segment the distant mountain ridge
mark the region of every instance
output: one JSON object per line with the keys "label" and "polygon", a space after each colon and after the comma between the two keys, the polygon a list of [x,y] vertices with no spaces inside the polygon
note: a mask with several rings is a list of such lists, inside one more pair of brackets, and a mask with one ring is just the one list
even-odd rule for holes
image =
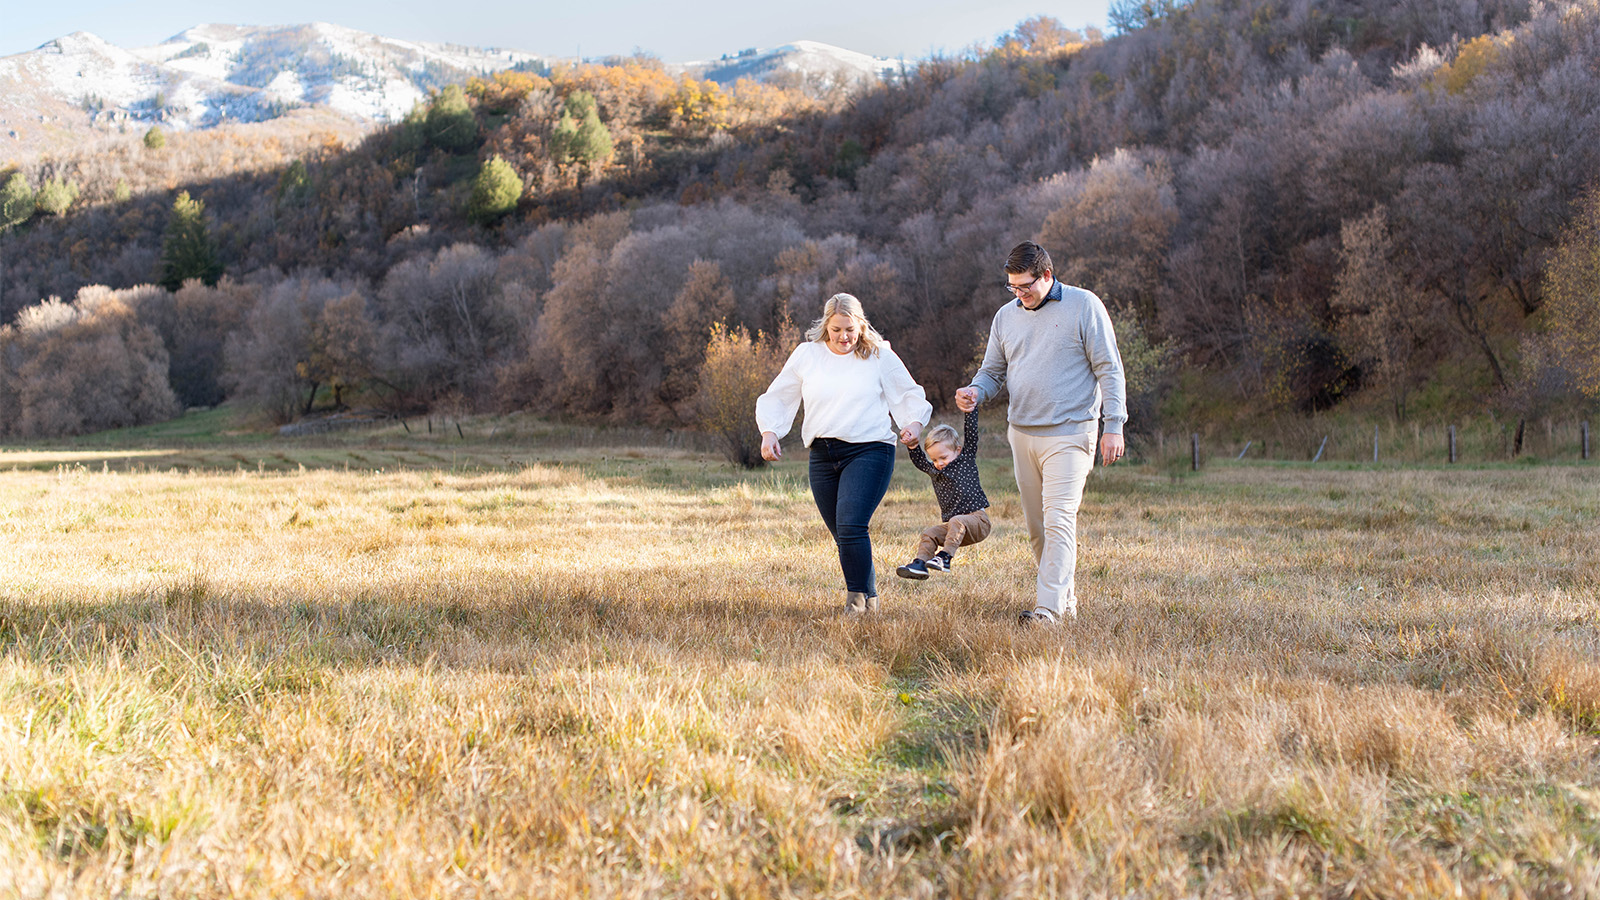
{"label": "distant mountain ridge", "polygon": [[[0,159],[104,133],[160,125],[179,130],[202,129],[230,122],[262,122],[301,108],[317,108],[366,125],[399,120],[434,88],[507,69],[543,70],[563,60],[514,50],[399,40],[326,23],[284,26],[197,25],[153,47],[124,49],[87,32],[75,32],[31,51],[0,58]],[[713,61],[666,66],[728,85],[743,77],[763,81],[782,77],[855,83],[892,76],[903,63],[802,40],[770,50],[747,50]]]}

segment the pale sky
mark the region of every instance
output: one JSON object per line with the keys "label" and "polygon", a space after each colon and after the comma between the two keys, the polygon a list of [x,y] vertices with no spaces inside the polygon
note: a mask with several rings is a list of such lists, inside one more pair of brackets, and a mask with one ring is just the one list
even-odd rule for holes
{"label": "pale sky", "polygon": [[920,59],[938,52],[953,54],[975,43],[987,44],[1033,15],[1050,15],[1073,29],[1092,25],[1105,30],[1110,0],[792,0],[776,3],[727,0],[648,2],[641,0],[536,0],[521,3],[487,0],[273,0],[0,0],[0,56],[22,52],[75,31],[88,31],[122,47],[149,47],[197,24],[282,25],[322,21],[401,39],[499,47],[548,56],[626,55],[640,49],[671,63],[704,60],[752,47],[768,48],[799,40],[814,40],[877,56]]}

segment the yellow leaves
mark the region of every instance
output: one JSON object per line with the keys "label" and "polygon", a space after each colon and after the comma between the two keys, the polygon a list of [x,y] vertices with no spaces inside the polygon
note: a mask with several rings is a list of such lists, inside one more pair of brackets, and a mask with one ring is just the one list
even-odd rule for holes
{"label": "yellow leaves", "polygon": [[[1499,59],[1500,51],[1495,36],[1486,34],[1473,39],[1462,46],[1454,61],[1441,67],[1434,75],[1434,85],[1445,90],[1452,95],[1459,95],[1469,87],[1472,82],[1491,68]],[[1503,39],[1508,41],[1512,39],[1508,36]]]}
{"label": "yellow leaves", "polygon": [[729,98],[716,83],[709,81],[700,81],[685,75],[680,81],[671,101],[670,110],[673,121],[683,127],[694,130],[726,128],[726,114],[730,105]]}

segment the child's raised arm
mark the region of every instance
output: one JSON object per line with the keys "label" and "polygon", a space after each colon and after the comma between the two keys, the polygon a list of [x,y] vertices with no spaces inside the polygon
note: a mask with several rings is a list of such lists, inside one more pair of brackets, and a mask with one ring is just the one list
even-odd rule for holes
{"label": "child's raised arm", "polygon": [[975,457],[977,452],[977,445],[979,436],[978,427],[978,413],[976,408],[964,413],[963,428],[963,446],[959,456]]}

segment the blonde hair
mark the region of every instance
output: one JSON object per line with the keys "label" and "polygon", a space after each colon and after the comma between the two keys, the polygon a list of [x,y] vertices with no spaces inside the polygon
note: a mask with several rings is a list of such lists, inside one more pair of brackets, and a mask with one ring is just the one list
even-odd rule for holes
{"label": "blonde hair", "polygon": [[924,447],[936,444],[945,444],[959,453],[963,448],[964,442],[960,433],[952,426],[948,424],[940,424],[927,432],[923,439]]}
{"label": "blonde hair", "polygon": [[876,354],[884,339],[870,324],[858,299],[847,293],[838,293],[829,298],[824,305],[821,317],[813,322],[804,335],[808,341],[827,343],[827,323],[835,314],[851,317],[858,324],[859,336],[854,352],[858,357],[865,359]]}

